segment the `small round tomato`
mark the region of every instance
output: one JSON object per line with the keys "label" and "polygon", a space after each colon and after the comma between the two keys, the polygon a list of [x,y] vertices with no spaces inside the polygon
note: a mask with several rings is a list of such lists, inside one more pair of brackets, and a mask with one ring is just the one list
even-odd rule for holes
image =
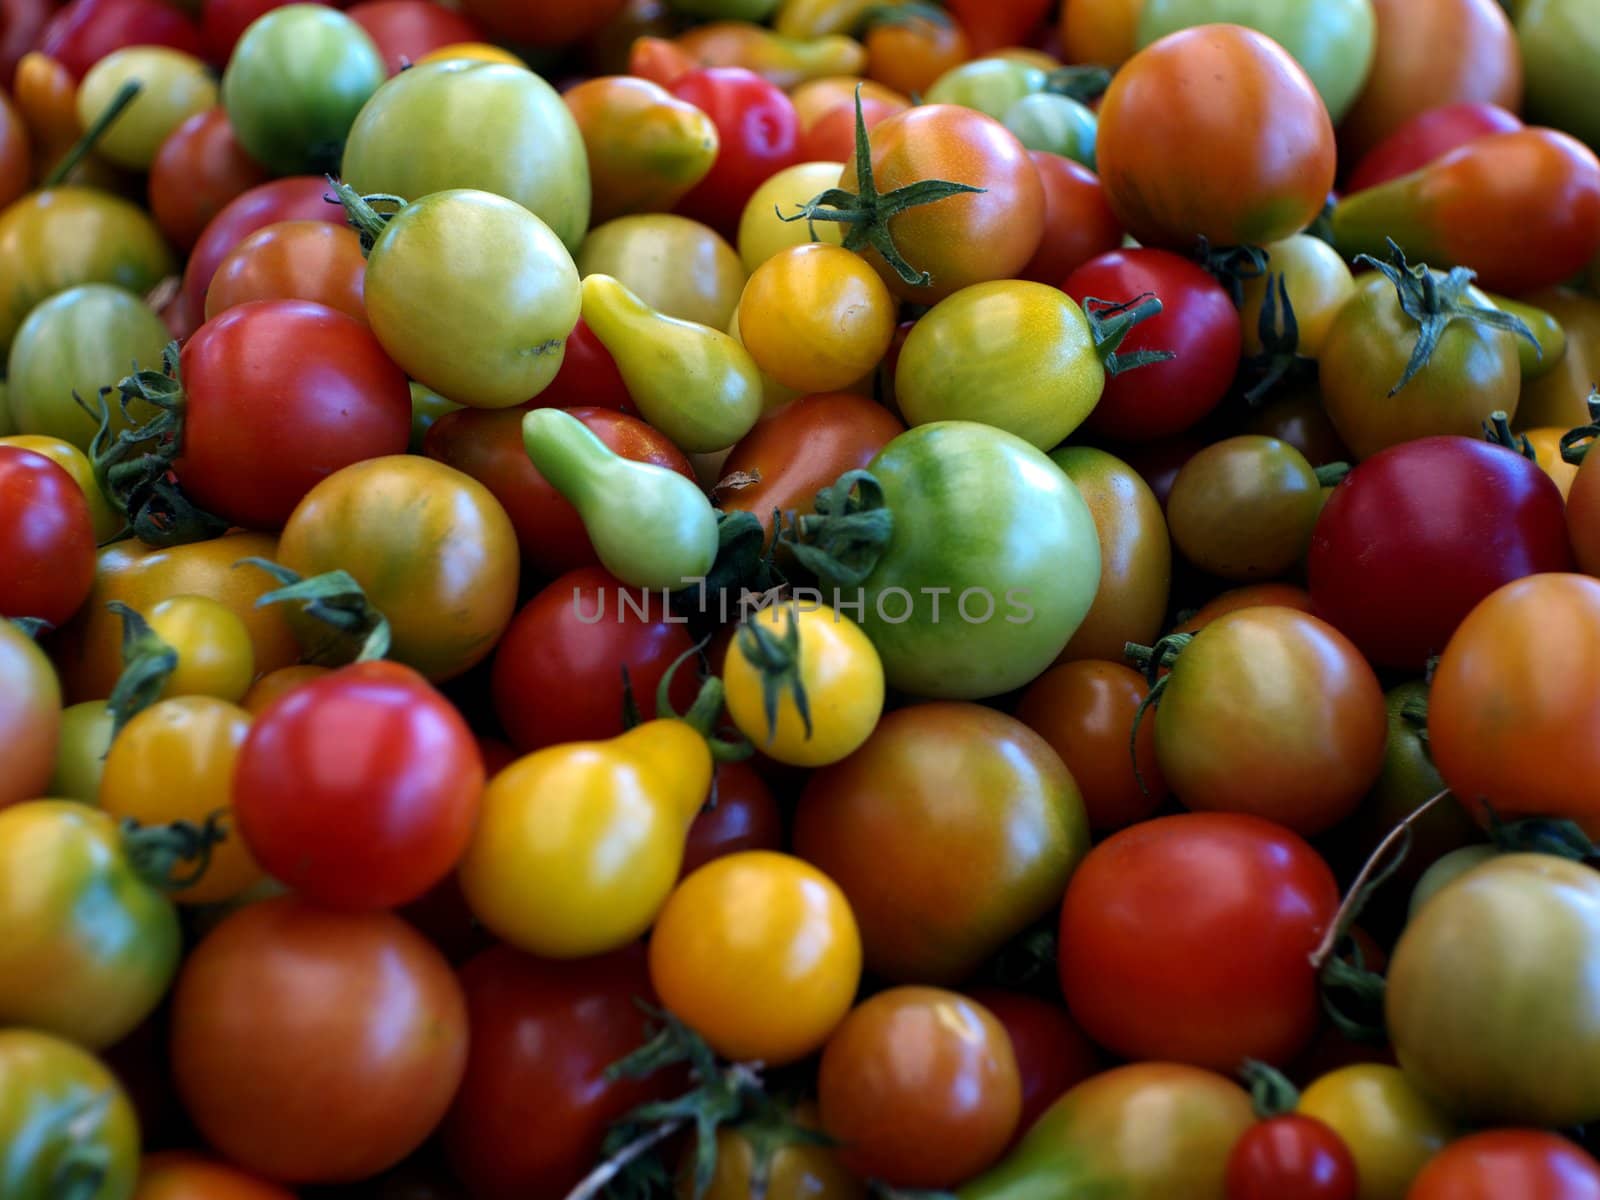
{"label": "small round tomato", "polygon": [[1286,829],[1255,817],[1212,813],[1179,815],[1143,822],[1110,837],[1089,853],[1070,881],[1061,914],[1059,971],[1072,1016],[1097,1043],[1130,1058],[1170,1060],[1232,1072],[1246,1057],[1285,1063],[1311,1039],[1318,1013],[1316,972],[1309,960],[1340,902],[1332,872],[1311,847]]}
{"label": "small round tomato", "polygon": [[893,19],[872,23],[863,39],[867,56],[866,73],[870,79],[908,95],[924,93],[942,74],[971,58],[971,46],[959,21],[915,14],[895,15]]}
{"label": "small round tomato", "polygon": [[189,117],[163,141],[149,168],[148,195],[150,209],[163,233],[179,250],[191,250],[209,221],[231,200],[268,180],[268,172],[246,154],[235,138],[225,110],[217,106]]}
{"label": "small round tomato", "polygon": [[282,667],[259,676],[239,703],[253,716],[257,716],[279,697],[309,681],[329,673],[331,668],[309,664]]}
{"label": "small round tomato", "polygon": [[1017,1062],[1006,1028],[982,1004],[955,993],[929,987],[899,987],[878,993],[853,1010],[833,1032],[822,1055],[817,1084],[822,1127],[841,1142],[843,1163],[858,1175],[899,1187],[934,1188],[955,1186],[990,1165],[1010,1143],[1021,1112],[1021,1089]]}
{"label": "small round tomato", "polygon": [[95,144],[95,152],[120,166],[135,170],[148,170],[166,139],[187,119],[215,107],[218,97],[216,82],[199,58],[162,46],[134,46],[118,50],[97,62],[82,79],[76,98],[80,123],[88,129],[108,108],[122,87],[132,81],[142,85],[135,97],[109,125]]}
{"label": "small round tomato", "polygon": [[715,229],[677,214],[645,213],[613,220],[590,231],[575,259],[580,275],[607,275],[621,282],[648,306],[671,317],[725,331],[736,310],[747,279],[738,254]]}
{"label": "small round tomato", "polygon": [[1324,1122],[1342,1139],[1356,1161],[1360,1200],[1406,1200],[1411,1182],[1424,1165],[1456,1135],[1455,1122],[1431,1100],[1424,1096],[1398,1067],[1380,1064],[1359,1064],[1337,1069],[1316,1079],[1302,1091],[1295,1112]]}
{"label": "small round tomato", "polygon": [[162,601],[144,614],[152,632],[177,653],[177,665],[161,689],[161,697],[211,696],[231,703],[240,701],[255,677],[254,652],[247,626],[231,608],[207,596],[177,595]]}
{"label": "small round tomato", "polygon": [[58,627],[73,615],[87,597],[94,581],[95,539],[88,503],[81,489],[64,469],[43,455],[16,446],[0,445],[0,510],[6,517],[0,524],[0,559],[7,563],[0,585],[0,618],[36,617]]}
{"label": "small round tomato", "polygon": [[1166,505],[1173,543],[1191,564],[1221,578],[1243,582],[1270,579],[1286,574],[1305,557],[1325,496],[1316,472],[1297,449],[1279,440],[1256,435],[1241,435],[1212,444],[1191,458],[1179,471]]}
{"label": "small round tomato", "polygon": [[1120,248],[1123,242],[1123,229],[1106,200],[1103,186],[1092,170],[1059,154],[1030,149],[1029,156],[1039,175],[1045,198],[1044,232],[1033,256],[1021,270],[1018,277],[1057,286],[1083,264]]}
{"label": "small round tomato", "polygon": [[800,161],[800,122],[793,103],[781,90],[753,72],[739,67],[706,67],[693,70],[666,85],[673,96],[707,113],[718,130],[718,155],[707,173],[679,202],[677,210],[730,236],[736,229],[745,206],[754,190],[774,173]]}
{"label": "small round tomato", "polygon": [[1336,463],[1348,463],[1353,457],[1340,438],[1325,410],[1315,383],[1307,381],[1290,386],[1282,395],[1268,398],[1262,406],[1246,416],[1238,431],[1279,439],[1297,449],[1313,467],[1329,466]]}
{"label": "small round tomato", "polygon": [[[752,193],[743,211],[737,232],[736,245],[745,270],[752,273],[764,262],[783,249],[812,243],[812,229],[805,221],[784,221],[782,217],[795,215],[807,201],[836,184],[840,165],[838,161],[801,162],[776,172]],[[842,241],[843,232],[837,223],[822,221],[814,224],[815,241],[836,245]]]}
{"label": "small round tomato", "polygon": [[[800,1140],[779,1142],[779,1146],[758,1151],[759,1128],[749,1130],[723,1125],[716,1133],[716,1168],[709,1187],[698,1200],[746,1200],[764,1185],[766,1200],[868,1200],[868,1186],[842,1164],[837,1147]],[[694,1171],[696,1144],[688,1143],[675,1179],[675,1200],[697,1200]],[[815,1105],[808,1102],[791,1111],[786,1118],[798,1128],[816,1131],[820,1124]]]}
{"label": "small round tomato", "polygon": [[[843,99],[814,118],[805,122],[800,141],[800,153],[805,159],[843,163],[853,159],[857,123],[856,104],[852,99]],[[888,117],[910,106],[905,98],[890,100],[868,95],[863,90],[861,101],[861,119],[868,131]]]}
{"label": "small round tomato", "polygon": [[36,789],[35,794],[73,800],[90,805],[97,804],[105,759],[110,747],[114,718],[105,700],[93,700],[71,706],[61,711],[60,736],[53,775],[44,789]]}
{"label": "small round tomato", "polygon": [[1337,1133],[1323,1122],[1296,1113],[1265,1120],[1245,1133],[1229,1157],[1226,1182],[1227,1200],[1282,1200],[1291,1196],[1298,1200],[1359,1200],[1356,1160]]}
{"label": "small round tomato", "polygon": [[1025,1134],[1041,1114],[1063,1094],[1100,1070],[1100,1055],[1061,1004],[1022,993],[987,987],[969,991],[970,997],[994,1015],[1007,1031],[1015,1054],[1021,1085],[1022,1105],[1017,1135]]}
{"label": "small round tomato", "polygon": [[740,338],[760,368],[783,386],[802,392],[824,392],[851,385],[874,369],[887,352],[896,325],[897,306],[881,279],[860,257],[839,247],[814,243],[781,250],[756,269],[745,286],[738,307]]}
{"label": "small round tomato", "polygon": [[205,316],[208,321],[227,309],[255,300],[295,299],[316,302],[340,312],[366,325],[367,319],[363,298],[365,259],[355,230],[321,221],[296,220],[276,223],[255,231],[233,248],[217,267],[205,296]]}
{"label": "small round tomato", "polygon": [[681,882],[657,917],[649,945],[650,978],[663,1005],[707,1040],[725,1058],[779,1065],[797,1060],[819,1049],[851,1008],[861,973],[861,939],[849,904],[837,886],[817,868],[789,856],[766,851],[748,851],[714,860]]}
{"label": "small round tomato", "polygon": [[46,787],[51,781],[62,728],[61,690],[50,661],[22,628],[8,620],[0,619],[0,755],[8,765],[6,771],[0,774],[0,811],[15,803],[47,795]]}
{"label": "small round tomato", "polygon": [[685,840],[681,875],[685,877],[714,859],[747,850],[781,851],[784,843],[783,819],[771,790],[757,771],[746,762],[721,763],[716,767],[713,796],[695,817]]}
{"label": "small round tomato", "polygon": [[1487,1200],[1515,1196],[1525,1200],[1596,1200],[1600,1195],[1600,1163],[1566,1138],[1541,1130],[1507,1129],[1475,1133],[1446,1146],[1423,1168],[1408,1193],[1409,1200]]}
{"label": "small round tomato", "polygon": [[1249,356],[1263,353],[1260,318],[1268,287],[1273,288],[1275,305],[1280,279],[1295,320],[1298,352],[1314,358],[1319,352],[1336,315],[1355,290],[1353,276],[1336,249],[1323,240],[1301,233],[1264,247],[1269,257],[1266,273],[1243,280],[1243,302],[1239,310],[1244,352]]}
{"label": "small round tomato", "polygon": [[221,1162],[183,1151],[167,1151],[144,1156],[140,1164],[138,1185],[131,1200],[294,1200],[293,1193]]}

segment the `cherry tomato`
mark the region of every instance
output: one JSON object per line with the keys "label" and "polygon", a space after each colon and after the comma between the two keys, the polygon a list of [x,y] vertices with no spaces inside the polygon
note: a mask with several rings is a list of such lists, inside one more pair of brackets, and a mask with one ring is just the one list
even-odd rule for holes
{"label": "cherry tomato", "polygon": [[363,298],[365,259],[355,230],[321,221],[296,220],[270,224],[244,238],[219,264],[206,293],[205,316],[208,321],[228,309],[251,301],[296,299],[319,303],[366,325],[367,319]]}
{"label": "cherry tomato", "polygon": [[7,620],[0,620],[0,751],[9,767],[0,777],[0,808],[48,794],[44,789],[51,782],[62,725],[61,690],[49,660],[22,628]]}
{"label": "cherry tomato", "polygon": [[1354,194],[1407,174],[1470,142],[1493,133],[1510,132],[1524,127],[1519,117],[1496,104],[1469,101],[1444,104],[1421,111],[1397,127],[1362,157],[1344,186],[1346,194]]}
{"label": "cherry tomato", "polygon": [[1221,578],[1243,582],[1281,577],[1303,560],[1323,506],[1324,491],[1315,471],[1297,449],[1277,439],[1255,435],[1241,435],[1216,442],[1197,453],[1180,469],[1167,502],[1167,518],[1175,546],[1192,565]]}
{"label": "cherry tomato", "polygon": [[950,0],[949,9],[968,36],[974,54],[983,55],[1005,47],[1025,44],[1051,11],[1051,0]]}
{"label": "cherry tomato", "polygon": [[390,75],[422,60],[430,51],[456,43],[481,41],[484,35],[482,28],[467,16],[429,0],[364,0],[348,8],[348,15],[363,28],[381,53]]}
{"label": "cherry tomato", "polygon": [[109,162],[130,170],[147,171],[167,137],[189,118],[213,108],[218,101],[217,85],[203,62],[195,56],[159,46],[135,46],[117,50],[92,66],[81,82],[76,99],[81,125],[90,129],[124,86],[133,81],[141,85],[133,100],[107,125],[95,145],[95,152]]}
{"label": "cherry tomato", "polygon": [[181,250],[191,249],[214,216],[237,196],[268,181],[267,170],[248,157],[235,139],[225,111],[219,105],[189,117],[165,139],[150,166],[147,189],[150,209],[165,237]]}
{"label": "cherry tomato", "polygon": [[1122,228],[1106,199],[1100,180],[1090,169],[1059,154],[1030,149],[1029,154],[1044,188],[1045,206],[1044,231],[1034,255],[1022,269],[1018,277],[1056,286],[1089,261],[1119,249],[1123,240]]}
{"label": "cherry tomato", "polygon": [[978,988],[968,994],[997,1018],[1009,1034],[1018,1067],[1022,1094],[1021,1116],[1017,1128],[1020,1137],[1053,1102],[1081,1081],[1100,1071],[1099,1053],[1061,1005],[1029,995],[992,988]]}
{"label": "cherry tomato", "polygon": [[678,202],[678,211],[703,222],[727,236],[733,235],[750,194],[773,173],[800,161],[799,121],[792,102],[777,88],[753,72],[737,67],[698,68],[666,85],[671,94],[708,114],[716,126],[719,143],[718,155],[709,172]]}
{"label": "cherry tomato", "polygon": [[1272,286],[1276,303],[1280,282],[1294,314],[1298,352],[1314,358],[1320,350],[1336,315],[1355,290],[1351,271],[1335,249],[1325,241],[1308,235],[1299,234],[1267,246],[1268,264],[1265,274],[1243,280],[1243,301],[1239,313],[1246,355],[1258,355],[1264,352],[1259,323],[1268,287]]}
{"label": "cherry tomato", "polygon": [[260,676],[242,698],[239,704],[254,716],[258,716],[275,700],[305,683],[328,673],[330,668],[309,664],[283,667]]}
{"label": "cherry tomato", "polygon": [[1514,1196],[1524,1200],[1595,1200],[1600,1197],[1600,1163],[1566,1138],[1545,1131],[1506,1129],[1471,1134],[1445,1147],[1423,1168],[1407,1194],[1409,1200],[1486,1200]]}
{"label": "cherry tomato", "polygon": [[1422,1095],[1398,1067],[1385,1064],[1356,1064],[1322,1075],[1303,1090],[1295,1111],[1323,1122],[1340,1136],[1357,1162],[1360,1200],[1406,1200],[1409,1184],[1426,1162],[1457,1134],[1454,1122],[1430,1099]]}
{"label": "cherry tomato", "polygon": [[1227,1200],[1342,1200],[1358,1200],[1357,1163],[1336,1131],[1314,1118],[1292,1114],[1266,1120],[1250,1128],[1236,1145],[1227,1163]]}
{"label": "cherry tomato", "polygon": [[73,0],[55,12],[41,34],[36,49],[61,63],[75,78],[81,79],[95,63],[117,50],[131,45],[166,46],[198,57],[202,52],[199,34],[192,21],[180,9],[156,0]]}
{"label": "cherry tomato", "polygon": [[923,93],[943,74],[971,57],[971,44],[960,23],[953,19],[944,20],[919,15],[897,16],[893,19],[873,24],[867,30],[864,41],[867,58],[866,74],[871,79],[907,95]]}
{"label": "cherry tomato", "polygon": [[695,818],[686,838],[681,875],[686,876],[714,859],[745,850],[781,851],[784,842],[782,817],[771,791],[758,772],[746,762],[732,762],[717,765],[714,788],[715,806],[708,803]]}
{"label": "cherry tomato", "polygon": [[[847,100],[828,109],[805,125],[800,141],[800,156],[806,160],[845,163],[853,160],[856,131],[856,112],[853,100]],[[863,122],[869,131],[889,116],[910,106],[904,100],[888,101],[863,94],[861,104]]]}
{"label": "cherry tomato", "polygon": [[539,407],[591,407],[613,409],[630,414],[637,412],[615,361],[581,316],[567,340],[562,365],[553,380],[532,402]]}
{"label": "cherry tomato", "polygon": [[0,617],[35,617],[59,627],[85,602],[94,580],[95,537],[88,503],[81,489],[61,466],[43,455],[16,446],[0,445],[0,510],[7,514],[0,526],[0,556],[7,564],[0,582]]}

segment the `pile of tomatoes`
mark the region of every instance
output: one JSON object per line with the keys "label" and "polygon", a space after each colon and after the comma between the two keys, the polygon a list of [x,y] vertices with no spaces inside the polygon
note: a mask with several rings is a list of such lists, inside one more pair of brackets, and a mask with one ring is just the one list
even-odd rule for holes
{"label": "pile of tomatoes", "polygon": [[1600,32],[1596,0],[338,0],[0,0],[0,1197],[4,1200],[590,1200],[594,1197],[1075,1200],[1600,1200],[1600,873],[1600,454]]}

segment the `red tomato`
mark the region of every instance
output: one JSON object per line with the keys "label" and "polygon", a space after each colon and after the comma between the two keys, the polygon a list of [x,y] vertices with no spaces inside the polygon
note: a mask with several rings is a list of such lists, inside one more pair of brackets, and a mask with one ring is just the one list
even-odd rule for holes
{"label": "red tomato", "polygon": [[626,0],[586,0],[576,3],[572,0],[468,0],[462,5],[468,15],[481,22],[499,40],[532,47],[549,48],[568,46],[602,30],[624,7]]}
{"label": "red tomato", "polygon": [[[577,511],[534,467],[522,443],[523,408],[498,410],[463,409],[444,415],[430,428],[424,443],[424,453],[477,479],[491,491],[506,510],[517,533],[524,563],[537,575],[547,578],[600,562]],[[666,467],[694,481],[693,466],[670,440],[639,419],[607,408],[584,407],[567,410],[615,452],[630,460]]]}
{"label": "red tomato", "polygon": [[653,1000],[643,949],[635,945],[612,954],[576,961],[544,961],[499,945],[475,957],[459,973],[473,1033],[465,1077],[444,1125],[443,1138],[452,1164],[476,1200],[521,1200],[563,1196],[596,1164],[607,1127],[634,1106],[663,1096],[671,1078],[609,1080],[605,1069],[644,1043],[647,1019],[638,1004]]}
{"label": "red tomato", "polygon": [[[206,55],[212,63],[220,67],[226,64],[238,40],[246,28],[263,14],[298,0],[201,0],[201,28]],[[328,3],[330,0],[307,0],[312,3]]]}
{"label": "red tomato", "polygon": [[673,95],[698,107],[712,118],[719,136],[719,150],[710,172],[678,202],[677,211],[711,226],[730,238],[735,235],[745,204],[757,187],[778,171],[800,161],[799,120],[793,104],[782,91],[753,72],[742,68],[699,68],[666,85]]}
{"label": "red tomato", "polygon": [[[802,133],[800,141],[800,160],[808,162],[834,162],[847,163],[853,161],[855,142],[855,103],[847,102],[829,108],[815,119]],[[884,120],[905,107],[904,103],[889,103],[880,98],[863,94],[861,98],[861,110],[866,127],[869,131]]]}
{"label": "red tomato", "polygon": [[43,30],[36,48],[64,66],[76,80],[81,78],[91,66],[114,51],[132,45],[167,46],[198,57],[203,53],[199,31],[181,10],[160,0],[73,0],[57,11]]}
{"label": "red tomato", "polygon": [[96,554],[92,519],[83,491],[66,470],[44,455],[13,446],[0,445],[0,551],[0,618],[37,617],[59,627],[81,607],[94,581]]}
{"label": "red tomato", "polygon": [[1480,601],[1504,584],[1527,575],[1572,569],[1564,508],[1558,487],[1536,464],[1507,449],[1471,438],[1444,436],[1411,441],[1384,450],[1358,465],[1330,496],[1313,533],[1307,566],[1314,611],[1349,637],[1368,658],[1379,665],[1417,669],[1442,650],[1457,626]]}
{"label": "red tomato", "polygon": [[580,317],[572,333],[568,335],[563,362],[554,379],[533,401],[535,407],[593,407],[613,409],[632,414],[636,411],[619,369],[610,353]]}
{"label": "red tomato", "polygon": [[1090,260],[1120,248],[1124,233],[1107,201],[1098,176],[1085,167],[1061,155],[1031,150],[1029,154],[1045,191],[1045,228],[1039,247],[1018,277],[1056,286]]}
{"label": "red tomato", "polygon": [[365,257],[355,229],[321,221],[286,221],[263,227],[240,242],[217,267],[206,295],[206,319],[249,301],[291,299],[311,301],[336,310],[366,326],[368,322],[364,302]]}
{"label": "red tomato", "polygon": [[182,453],[173,466],[187,496],[202,508],[249,528],[279,529],[312,486],[340,468],[363,460],[405,452],[411,432],[410,383],[363,324],[322,305],[302,300],[267,300],[238,305],[203,325],[181,351],[180,370],[187,397]]}
{"label": "red tomato", "polygon": [[1053,0],[948,0],[948,8],[967,35],[973,56],[980,56],[1003,48],[1027,45],[1054,8]]}
{"label": "red tomato", "polygon": [[462,1078],[467,1056],[467,1010],[460,986],[441,955],[401,919],[387,913],[341,913],[286,897],[252,903],[229,916],[198,944],[187,960],[173,992],[170,1057],[183,1104],[208,1142],[240,1166],[285,1183],[365,1180],[413,1152],[441,1121]]}
{"label": "red tomato", "polygon": [[712,859],[747,850],[781,850],[783,845],[783,827],[781,815],[771,791],[759,773],[745,761],[718,764],[715,776],[716,807],[703,808],[693,821],[687,836],[680,876],[685,877]]}
{"label": "red tomato", "polygon": [[192,248],[209,222],[222,208],[242,193],[267,181],[271,175],[244,152],[234,136],[225,111],[220,106],[188,118],[166,138],[151,165],[148,178],[149,207],[164,235],[178,248],[186,251]]}
{"label": "red tomato", "polygon": [[1101,1069],[1097,1051],[1062,1006],[1028,995],[991,988],[971,989],[969,996],[989,1010],[1008,1031],[1018,1065],[1022,1091],[1022,1105],[1017,1134],[1025,1133],[1040,1114],[1071,1087]]}
{"label": "red tomato", "polygon": [[1167,350],[1176,357],[1107,379],[1102,398],[1085,423],[1087,429],[1116,439],[1144,441],[1187,430],[1212,410],[1231,387],[1242,351],[1242,333],[1238,314],[1224,288],[1211,275],[1191,261],[1165,251],[1139,248],[1109,252],[1080,267],[1065,280],[1062,288],[1080,302],[1091,297],[1120,303],[1151,292],[1162,301],[1162,313],[1134,327],[1121,346],[1124,351]]}
{"label": "red tomato", "polygon": [[1318,1119],[1291,1113],[1267,1120],[1251,1127],[1237,1143],[1229,1159],[1226,1178],[1227,1200],[1358,1200],[1357,1163],[1339,1133]]}
{"label": "red tomato", "polygon": [[[563,742],[609,738],[623,732],[622,668],[628,668],[635,700],[645,719],[654,715],[656,687],[670,665],[695,644],[682,620],[666,612],[659,592],[644,596],[619,582],[599,567],[587,567],[561,576],[541,591],[516,614],[497,647],[491,673],[494,708],[511,742],[523,753]],[[695,696],[694,672],[687,663],[674,678],[673,702],[682,712]]]}
{"label": "red tomato", "polygon": [[339,908],[394,907],[420,898],[454,867],[470,840],[484,783],[483,764],[471,732],[455,708],[412,669],[391,662],[359,663],[314,679],[279,699],[256,717],[235,762],[233,803],[241,835],[259,864],[282,882],[318,903]]}
{"label": "red tomato", "polygon": [[458,43],[486,41],[488,37],[482,27],[470,18],[430,0],[364,0],[348,8],[348,15],[367,32],[380,51],[392,75],[433,50]]}
{"label": "red tomato", "polygon": [[1496,1129],[1458,1139],[1437,1153],[1414,1179],[1406,1200],[1547,1200],[1600,1200],[1600,1163],[1569,1140],[1554,1133],[1528,1129]]}
{"label": "red tomato", "polygon": [[187,1152],[166,1151],[147,1155],[141,1160],[138,1190],[132,1200],[294,1200],[293,1194],[222,1163]]}
{"label": "red tomato", "polygon": [[1090,851],[1069,882],[1061,915],[1059,971],[1068,1006],[1088,1036],[1122,1057],[1180,1062],[1233,1073],[1246,1057],[1283,1064],[1308,1042],[1318,1022],[1317,978],[1309,959],[1339,905],[1339,892],[1330,869],[1307,843],[1279,825],[1242,814],[1196,813],[1154,819],[1119,832]]}
{"label": "red tomato", "polygon": [[1461,102],[1424,110],[1400,125],[1362,158],[1345,185],[1346,195],[1361,191],[1407,174],[1480,137],[1523,129],[1523,123],[1516,115],[1492,103]]}

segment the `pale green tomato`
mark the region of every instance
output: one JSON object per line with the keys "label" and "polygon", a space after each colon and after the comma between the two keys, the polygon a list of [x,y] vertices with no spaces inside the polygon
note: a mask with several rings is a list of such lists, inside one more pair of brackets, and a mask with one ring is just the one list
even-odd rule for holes
{"label": "pale green tomato", "polygon": [[97,804],[104,760],[111,743],[113,717],[105,700],[90,700],[70,706],[62,711],[60,742],[58,746],[55,771],[47,788],[48,795],[91,805]]}
{"label": "pale green tomato", "polygon": [[804,221],[784,221],[782,217],[795,215],[808,201],[838,184],[842,165],[836,162],[810,162],[788,167],[769,177],[751,196],[742,214],[737,236],[737,248],[746,272],[750,273],[782,249],[812,241],[813,226],[817,241],[839,244],[844,236],[839,222],[819,221],[809,225]]}
{"label": "pale green tomato", "polygon": [[654,213],[620,217],[591,230],[575,259],[581,276],[607,275],[617,279],[644,302],[665,315],[726,331],[736,309],[746,282],[746,272],[738,254],[718,233],[701,223],[674,214]]}
{"label": "pale green tomato", "polygon": [[1069,97],[1047,93],[1036,93],[1021,98],[1008,108],[1003,117],[1003,123],[1027,149],[1057,154],[1071,159],[1091,169],[1096,168],[1095,147],[1097,120],[1090,108]]}
{"label": "pale green tomato", "polygon": [[148,170],[166,137],[188,117],[216,106],[219,88],[204,63],[190,55],[162,46],[134,46],[115,51],[100,60],[86,73],[75,96],[80,123],[87,129],[105,111],[124,84],[136,80],[142,87],[131,103],[111,122],[95,146],[96,153],[121,166],[136,170]]}
{"label": "pale green tomato", "polygon": [[968,61],[948,70],[930,85],[922,100],[929,104],[954,104],[973,109],[1000,120],[1015,102],[1025,96],[1043,91],[1049,81],[1046,73],[1040,68],[1004,58],[992,57]]}

